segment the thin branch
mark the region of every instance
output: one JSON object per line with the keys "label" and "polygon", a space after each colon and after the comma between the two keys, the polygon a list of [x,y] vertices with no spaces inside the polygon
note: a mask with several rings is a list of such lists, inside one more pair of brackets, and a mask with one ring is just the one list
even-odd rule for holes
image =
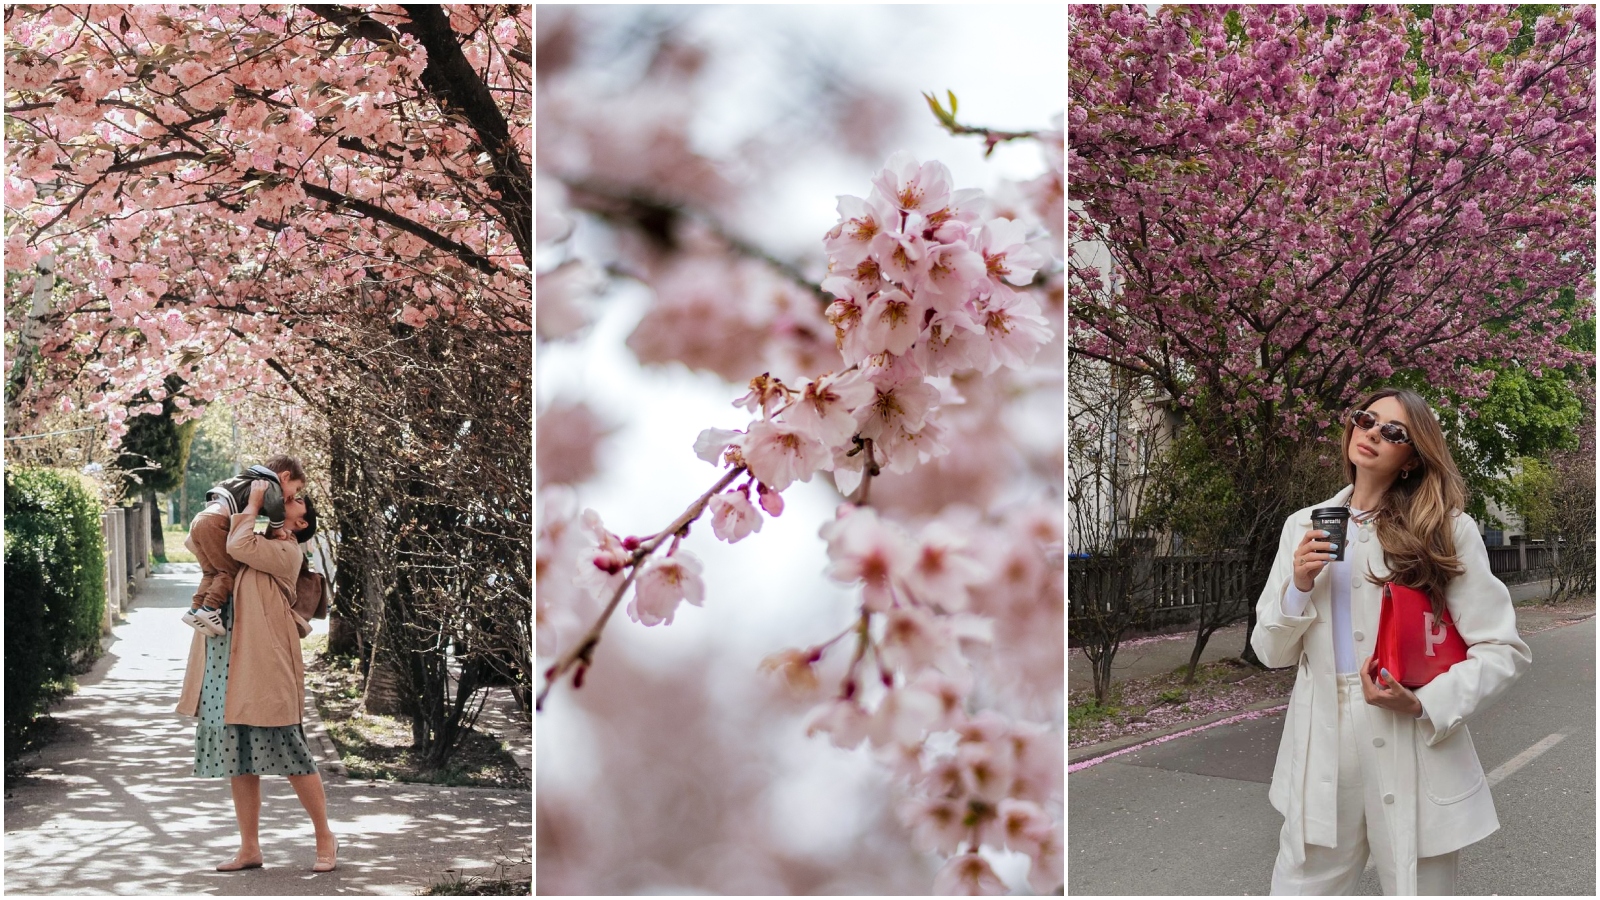
{"label": "thin branch", "polygon": [[991,155],[994,149],[999,143],[1022,139],[1036,139],[1040,137],[1040,131],[1026,131],[1014,132],[964,125],[958,122],[955,117],[957,106],[956,97],[949,92],[950,110],[945,110],[935,95],[924,93],[925,99],[942,126],[955,136],[972,135],[982,136],[985,141],[985,158]]}
{"label": "thin branch", "polygon": [[630,572],[616,590],[605,608],[586,634],[566,653],[545,671],[546,683],[537,696],[536,711],[542,711],[543,702],[551,689],[567,671],[575,667],[574,689],[581,688],[583,674],[592,663],[593,651],[598,644],[604,627],[637,575],[639,565],[658,548],[666,538],[677,534],[701,515],[710,498],[725,488],[746,471],[745,466],[735,466],[694,502],[669,527],[640,543],[627,564]]}
{"label": "thin branch", "polygon": [[[592,181],[557,176],[557,180],[572,191],[575,204],[607,219],[624,219],[657,242],[670,241],[673,224],[680,219],[691,220],[703,226],[740,255],[761,261],[816,297],[826,306],[833,299],[795,264],[783,260],[751,242],[734,234],[719,221],[708,214],[644,192],[640,188],[608,185]],[[582,202],[585,196],[591,201],[586,204]]]}

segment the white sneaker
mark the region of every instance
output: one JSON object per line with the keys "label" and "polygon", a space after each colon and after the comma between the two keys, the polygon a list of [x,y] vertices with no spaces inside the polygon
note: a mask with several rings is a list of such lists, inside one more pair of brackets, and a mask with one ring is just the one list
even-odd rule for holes
{"label": "white sneaker", "polygon": [[220,636],[226,634],[227,632],[220,615],[217,611],[202,607],[189,610],[183,615],[182,621],[204,634],[212,636]]}

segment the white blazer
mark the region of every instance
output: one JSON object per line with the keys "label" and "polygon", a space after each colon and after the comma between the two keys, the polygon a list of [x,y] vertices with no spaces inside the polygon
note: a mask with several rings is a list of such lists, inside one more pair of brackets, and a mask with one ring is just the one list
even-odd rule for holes
{"label": "white blazer", "polygon": [[[1475,522],[1464,513],[1455,517],[1455,549],[1466,571],[1449,583],[1446,600],[1449,612],[1468,649],[1468,658],[1416,691],[1427,716],[1419,719],[1362,703],[1379,747],[1380,787],[1395,854],[1396,888],[1399,895],[1416,895],[1416,859],[1448,853],[1487,837],[1499,827],[1490,791],[1464,721],[1499,697],[1531,664],[1530,650],[1518,634],[1508,588],[1491,573],[1487,553]],[[1260,599],[1250,645],[1269,668],[1299,664],[1268,797],[1274,808],[1284,815],[1303,863],[1304,845],[1335,846],[1338,763],[1338,698],[1331,623],[1330,576],[1319,572],[1304,616],[1286,616],[1281,602],[1292,577],[1292,556],[1311,523],[1311,508],[1344,505],[1353,486],[1326,501],[1297,511],[1285,522],[1274,564]],[[1357,663],[1374,653],[1381,607],[1381,589],[1366,579],[1368,570],[1380,578],[1390,575],[1375,531],[1369,541],[1348,540],[1346,554],[1351,563],[1351,617]]]}

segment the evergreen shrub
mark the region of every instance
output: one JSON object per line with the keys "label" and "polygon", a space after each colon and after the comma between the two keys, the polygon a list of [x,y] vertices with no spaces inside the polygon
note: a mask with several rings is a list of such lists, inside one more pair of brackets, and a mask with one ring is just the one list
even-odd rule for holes
{"label": "evergreen shrub", "polygon": [[6,469],[4,476],[5,680],[5,722],[7,763],[22,749],[35,720],[68,691],[69,678],[99,655],[101,626],[105,607],[105,548],[101,525],[102,506],[90,482],[72,470],[41,468]]}

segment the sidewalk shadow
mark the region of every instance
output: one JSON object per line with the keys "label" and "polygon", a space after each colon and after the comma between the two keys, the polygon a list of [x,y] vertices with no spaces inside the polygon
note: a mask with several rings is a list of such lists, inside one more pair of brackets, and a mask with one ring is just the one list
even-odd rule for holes
{"label": "sidewalk shadow", "polygon": [[409,894],[445,879],[446,869],[489,875],[497,858],[531,858],[531,799],[530,792],[325,780],[330,822],[340,840],[340,868],[332,873],[310,873],[316,847],[309,819],[283,776],[264,776],[260,832],[266,867],[239,873],[217,873],[212,868],[237,850],[238,835],[228,780],[192,777],[194,720],[174,714],[190,636],[170,613],[177,603],[188,604],[179,579],[154,575],[119,631],[119,655],[102,659],[80,682],[80,691],[51,710],[59,725],[55,740],[28,762],[36,768],[12,788],[5,801],[4,894],[204,894],[237,895]]}

